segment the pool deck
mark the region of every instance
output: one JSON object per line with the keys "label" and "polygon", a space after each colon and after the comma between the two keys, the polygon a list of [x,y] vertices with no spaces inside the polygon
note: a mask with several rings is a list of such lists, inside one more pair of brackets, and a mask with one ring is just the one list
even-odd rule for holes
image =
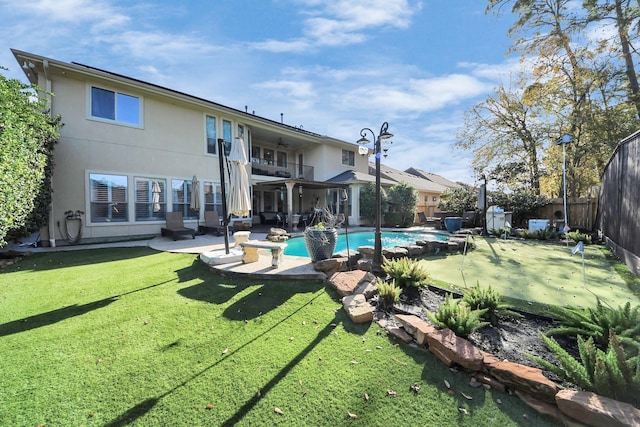
{"label": "pool deck", "polygon": [[[159,251],[177,253],[200,254],[215,251],[225,253],[224,236],[203,235],[196,235],[194,240],[188,237],[181,237],[174,241],[168,237],[157,236],[147,240],[125,241],[121,242],[71,245],[62,245],[54,248],[46,247],[23,247],[15,245],[2,249],[9,250],[39,253],[107,248],[128,247],[148,247]],[[285,255],[282,263],[278,268],[271,267],[271,256],[269,252],[261,249],[259,261],[245,264],[239,261],[209,266],[212,270],[224,275],[245,277],[249,278],[278,280],[276,279],[327,280],[326,274],[315,270],[309,258]],[[256,227],[255,231],[251,230],[250,240],[265,240],[269,229]],[[401,231],[418,232],[422,231],[429,232],[438,231],[431,227],[418,227],[405,228]],[[371,227],[350,227],[348,232],[373,231]],[[230,249],[234,246],[233,236],[229,235],[229,242]],[[302,232],[293,232],[291,236],[303,236]],[[384,229],[381,231],[400,231],[397,229]],[[344,233],[346,229],[342,228],[338,233]]]}

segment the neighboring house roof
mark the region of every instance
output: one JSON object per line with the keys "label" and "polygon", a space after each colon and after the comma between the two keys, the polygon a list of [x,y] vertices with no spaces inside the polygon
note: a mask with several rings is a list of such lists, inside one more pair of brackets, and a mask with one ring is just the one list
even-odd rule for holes
{"label": "neighboring house roof", "polygon": [[459,184],[451,181],[439,175],[427,172],[423,170],[412,167],[404,171],[407,173],[418,176],[448,188],[459,188],[462,186]]}
{"label": "neighboring house roof", "polygon": [[[404,182],[412,186],[417,190],[422,192],[439,193],[446,191],[447,187],[424,178],[402,171],[381,164],[381,176],[382,176],[397,183]],[[375,164],[370,162],[369,167],[370,172],[375,173]]]}
{"label": "neighboring house roof", "polygon": [[[357,182],[375,182],[375,176],[351,170],[348,170],[327,180],[326,182],[331,183],[342,183],[349,184]],[[381,176],[381,185],[391,186],[397,183],[391,180],[386,179]]]}

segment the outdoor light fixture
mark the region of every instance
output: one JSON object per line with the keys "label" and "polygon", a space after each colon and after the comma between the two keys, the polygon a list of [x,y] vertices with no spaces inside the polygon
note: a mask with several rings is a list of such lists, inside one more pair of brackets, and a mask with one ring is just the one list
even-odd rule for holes
{"label": "outdoor light fixture", "polygon": [[564,221],[563,232],[565,233],[571,229],[568,224],[567,205],[566,177],[566,144],[571,143],[572,141],[572,135],[565,134],[556,140],[556,145],[562,145],[563,149],[563,199],[564,217]]}
{"label": "outdoor light fixture", "polygon": [[[376,205],[375,228],[374,255],[372,263],[372,272],[377,275],[383,273],[382,264],[381,220],[382,213],[381,204],[381,172],[380,168],[381,146],[381,141],[393,137],[392,133],[388,132],[388,123],[384,122],[377,137],[373,131],[369,128],[363,128],[360,132],[361,138],[356,142],[362,146],[371,143],[366,137],[368,131],[374,139],[374,150],[376,169]],[[362,150],[358,151],[362,154]]]}
{"label": "outdoor light fixture", "polygon": [[487,224],[487,217],[486,219],[487,211],[487,178],[486,174],[482,173],[480,179],[484,181],[479,194],[482,204],[482,219],[483,221],[481,235],[485,237],[489,236],[488,235]]}

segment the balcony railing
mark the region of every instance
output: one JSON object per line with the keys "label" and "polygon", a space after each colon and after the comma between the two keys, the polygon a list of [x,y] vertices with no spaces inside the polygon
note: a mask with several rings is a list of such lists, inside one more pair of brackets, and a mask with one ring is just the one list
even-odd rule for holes
{"label": "balcony railing", "polygon": [[271,160],[259,158],[252,158],[252,175],[272,176],[282,178],[289,178],[300,179],[310,181],[314,181],[314,166],[302,165],[291,162],[279,162]]}

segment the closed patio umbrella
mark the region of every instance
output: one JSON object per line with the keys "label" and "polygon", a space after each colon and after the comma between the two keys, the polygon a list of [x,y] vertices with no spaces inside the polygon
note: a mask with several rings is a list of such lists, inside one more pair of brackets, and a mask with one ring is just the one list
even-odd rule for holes
{"label": "closed patio umbrella", "polygon": [[160,201],[160,195],[162,191],[160,187],[160,185],[158,181],[154,181],[152,185],[152,194],[153,212],[155,213],[160,211],[161,210]]}
{"label": "closed patio umbrella", "polygon": [[249,182],[249,178],[245,167],[248,163],[247,157],[244,147],[244,141],[240,138],[236,138],[232,143],[231,150],[227,158],[229,162],[229,173],[230,177],[228,201],[228,213],[240,217],[248,215],[251,208],[251,202]]}
{"label": "closed patio umbrella", "polygon": [[200,216],[199,212],[200,208],[199,185],[196,175],[194,175],[192,179],[192,187],[191,194],[190,209],[197,212],[197,224],[199,230],[199,216]]}

